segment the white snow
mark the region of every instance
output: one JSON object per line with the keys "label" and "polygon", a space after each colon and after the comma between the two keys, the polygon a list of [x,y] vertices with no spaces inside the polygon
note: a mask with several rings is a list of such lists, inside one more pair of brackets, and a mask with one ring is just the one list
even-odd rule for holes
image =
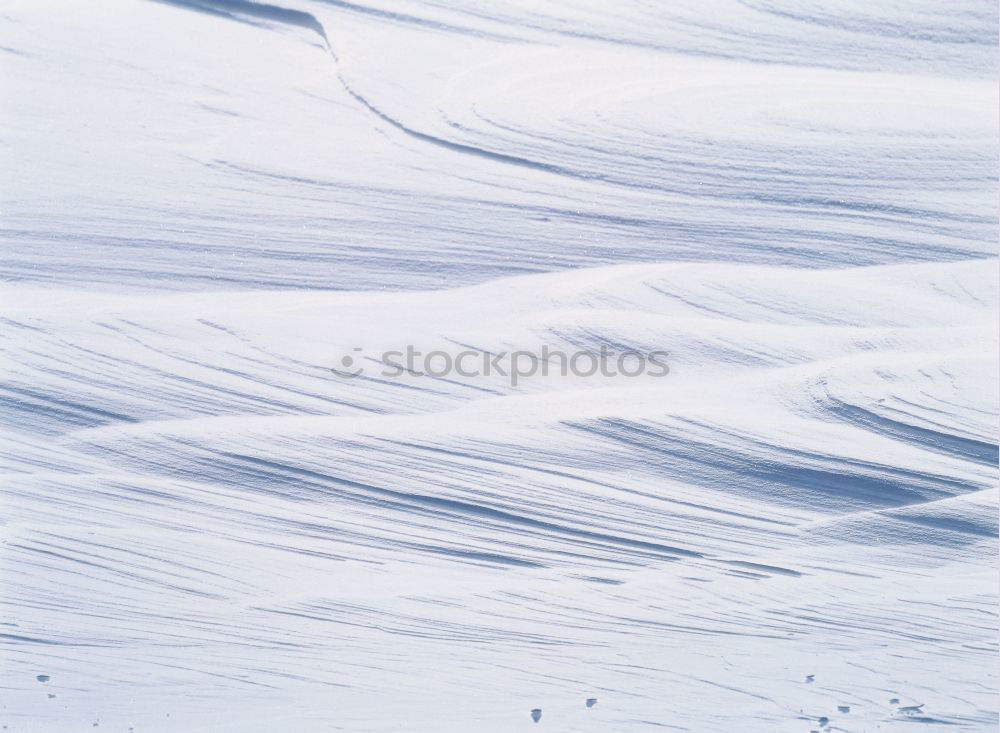
{"label": "white snow", "polygon": [[[328,731],[790,731],[876,731],[997,729],[997,348],[995,7],[977,2],[620,2],[250,0],[14,0],[0,9],[2,295],[0,464],[1,722],[9,731]],[[411,345],[425,353],[624,349],[668,352],[669,375],[633,377],[382,376],[381,354]],[[333,373],[347,354],[365,371],[353,379]]]}

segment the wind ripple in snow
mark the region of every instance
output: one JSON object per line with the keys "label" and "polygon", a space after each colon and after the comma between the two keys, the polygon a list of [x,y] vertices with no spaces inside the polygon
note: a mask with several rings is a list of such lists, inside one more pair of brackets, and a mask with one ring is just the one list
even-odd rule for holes
{"label": "wind ripple in snow", "polygon": [[[10,102],[0,119],[5,171],[2,423],[4,723],[11,730],[65,730],[90,723],[115,730],[513,730],[536,723],[568,730],[780,731],[906,729],[914,724],[995,730],[997,437],[994,11],[976,4],[646,3],[357,3],[344,0],[112,0],[72,8],[41,1],[8,9],[0,36]],[[670,375],[644,378],[383,375],[379,354],[411,344],[425,352],[667,350]],[[350,379],[332,371],[351,353],[365,372]]]}

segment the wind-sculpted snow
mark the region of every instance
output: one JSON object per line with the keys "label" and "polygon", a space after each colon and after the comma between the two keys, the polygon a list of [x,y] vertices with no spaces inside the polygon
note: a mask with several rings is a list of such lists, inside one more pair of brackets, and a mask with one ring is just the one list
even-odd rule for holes
{"label": "wind-sculpted snow", "polygon": [[[3,724],[8,731],[517,731],[819,731],[996,730],[997,349],[995,8],[977,3],[575,3],[300,0],[122,0],[68,5],[44,0],[4,8],[0,38],[7,101],[0,122],[5,183],[0,442]],[[641,374],[555,369],[558,358],[604,351],[646,358]],[[409,348],[453,367],[394,368]],[[551,372],[516,372],[516,359],[549,351]]]}
{"label": "wind-sculpted snow", "polygon": [[9,183],[5,192],[5,277],[16,280],[113,290],[249,288],[422,289],[480,282],[503,275],[618,263],[709,259],[810,267],[973,258],[991,254],[995,231],[995,27],[992,8],[843,5],[833,10],[803,5],[665,3],[659,11],[632,5],[535,8],[398,5],[394,9],[343,2],[254,3],[249,0],[113,0],[97,8],[25,3],[12,10],[2,39],[11,110],[4,128]]}

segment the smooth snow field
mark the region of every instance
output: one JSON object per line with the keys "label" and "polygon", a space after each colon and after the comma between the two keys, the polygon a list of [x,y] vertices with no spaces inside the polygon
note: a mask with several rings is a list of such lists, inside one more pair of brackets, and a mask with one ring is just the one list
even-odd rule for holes
{"label": "smooth snow field", "polygon": [[[0,725],[9,732],[444,733],[752,733],[997,731],[997,652],[997,3],[973,0],[0,0],[0,473]],[[507,373],[495,368],[508,354],[639,354],[644,373]],[[410,348],[454,367],[388,368]]]}

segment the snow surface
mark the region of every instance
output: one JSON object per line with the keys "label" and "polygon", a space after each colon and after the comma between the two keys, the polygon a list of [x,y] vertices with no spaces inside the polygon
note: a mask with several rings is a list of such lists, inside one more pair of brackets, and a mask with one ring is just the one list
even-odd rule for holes
{"label": "snow surface", "polygon": [[[388,0],[8,0],[0,6],[2,297],[0,721],[7,731],[478,731],[628,732],[997,730],[997,521],[996,4],[974,1],[800,1]],[[620,348],[669,352],[669,376],[630,378],[380,377],[378,354],[410,345],[449,352]],[[330,370],[359,347],[365,374],[348,379]]]}

